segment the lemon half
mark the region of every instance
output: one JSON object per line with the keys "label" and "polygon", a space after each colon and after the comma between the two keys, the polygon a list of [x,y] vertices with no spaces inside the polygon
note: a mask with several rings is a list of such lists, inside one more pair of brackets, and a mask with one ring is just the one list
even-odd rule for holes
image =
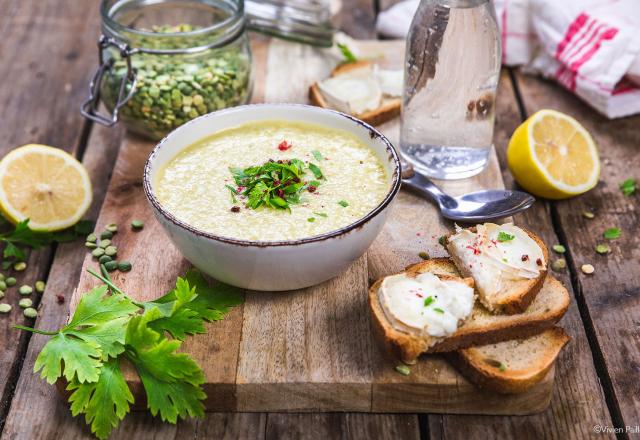
{"label": "lemon half", "polygon": [[92,189],[90,179],[84,166],[72,156],[62,150],[44,145],[30,144],[12,150],[0,162],[0,210],[7,219],[15,224],[28,218],[30,229],[38,231],[54,231],[67,228],[78,222],[88,209],[92,200]]}
{"label": "lemon half", "polygon": [[596,186],[600,173],[600,162],[596,145],[589,133],[573,118],[558,111],[545,109],[535,113],[516,129],[509,142],[507,153],[508,166],[517,182],[526,190],[538,196],[551,199],[561,199],[584,193]]}

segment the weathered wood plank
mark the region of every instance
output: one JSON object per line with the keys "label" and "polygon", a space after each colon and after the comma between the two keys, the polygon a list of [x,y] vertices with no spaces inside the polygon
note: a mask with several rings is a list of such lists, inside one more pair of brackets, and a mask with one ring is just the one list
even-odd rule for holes
{"label": "weathered wood plank", "polygon": [[[587,330],[595,348],[594,356],[599,369],[600,380],[609,396],[612,414],[618,423],[635,426],[640,418],[640,383],[637,379],[640,372],[640,319],[640,246],[638,196],[625,197],[617,186],[630,176],[640,180],[640,156],[637,151],[640,140],[640,116],[609,121],[556,84],[518,75],[524,105],[529,115],[541,108],[554,108],[576,117],[592,135],[597,144],[603,165],[599,184],[595,189],[581,196],[551,204],[552,212],[557,218],[560,234],[568,248],[572,276],[577,298]],[[610,243],[613,253],[603,256],[594,253],[595,244],[607,242],[602,236],[603,231],[612,227],[622,228],[622,238]],[[593,264],[596,270],[593,275],[584,275],[579,267],[586,263]],[[585,211],[595,212],[594,220],[585,219],[581,214]]]}
{"label": "weathered wood plank", "polygon": [[334,413],[330,414],[268,414],[266,433],[266,440],[309,439],[353,439],[408,440],[420,438],[417,417],[413,415],[401,415],[339,414]]}
{"label": "weathered wood plank", "polygon": [[[61,2],[49,1],[19,1],[0,0],[0,77],[4,78],[0,91],[0,157],[19,145],[30,143],[46,143],[74,153],[80,144],[84,122],[78,112],[78,106],[86,92],[86,82],[95,63],[95,38],[98,25],[96,9],[78,1]],[[25,319],[17,305],[19,297],[16,288],[9,288],[3,301],[14,306],[11,314],[0,316],[0,421],[6,414],[29,335],[12,329],[13,324],[28,324],[31,320]],[[30,254],[26,273],[14,274],[20,284],[32,284],[37,280],[46,278],[52,255],[51,249],[47,248]],[[34,294],[33,301],[37,305],[40,298]]]}
{"label": "weathered wood plank", "polygon": [[[594,436],[601,438],[604,434],[596,434],[592,428],[596,424],[611,425],[611,421],[593,362],[588,343],[575,299],[574,298],[567,314],[560,323],[573,339],[563,350],[556,364],[556,384],[549,409],[537,415],[516,418],[459,416],[429,416],[432,438],[465,439],[485,438],[488,431],[501,438],[522,437],[526,431],[528,438],[564,438],[579,439]],[[513,179],[506,166],[506,145],[513,131],[521,122],[520,114],[511,82],[503,71],[497,102],[497,116],[495,142],[505,183],[508,188],[515,188]],[[548,245],[560,242],[553,229],[549,204],[540,199],[535,205],[523,214],[516,216],[515,222],[536,231]],[[571,284],[567,274],[554,274],[571,292]]]}

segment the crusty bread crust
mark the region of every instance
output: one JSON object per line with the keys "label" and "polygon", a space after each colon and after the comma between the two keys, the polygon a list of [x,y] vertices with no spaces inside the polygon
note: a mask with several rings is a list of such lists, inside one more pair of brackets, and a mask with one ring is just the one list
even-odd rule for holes
{"label": "crusty bread crust", "polygon": [[[521,342],[525,344],[531,344],[532,354],[535,358],[526,369],[513,370],[508,368],[503,371],[488,362],[482,346],[459,350],[445,354],[446,359],[468,379],[481,388],[488,389],[499,393],[508,394],[523,393],[541,381],[547,374],[553,365],[563,347],[569,342],[570,338],[562,328],[554,327],[540,334],[537,340],[526,340]],[[544,347],[537,341],[542,337],[545,341]]]}
{"label": "crusty bread crust", "polygon": [[[510,286],[515,289],[510,295],[502,297],[495,302],[490,302],[478,294],[480,300],[486,308],[494,313],[514,314],[523,313],[532,302],[544,284],[548,272],[549,258],[549,251],[542,239],[532,232],[525,228],[519,227],[524,231],[536,242],[541,249],[546,263],[546,268],[542,270],[537,278],[529,280],[518,281],[516,286]],[[464,265],[462,265],[449,248],[449,239],[452,234],[448,234],[445,238],[445,246],[450,255],[452,255],[452,259],[463,275],[467,276],[471,276]],[[468,229],[476,233],[475,226]]]}
{"label": "crusty bread crust", "polygon": [[[451,336],[444,338],[425,337],[400,331],[394,328],[388,320],[379,302],[378,291],[382,279],[375,282],[369,290],[369,302],[375,333],[390,350],[405,363],[414,363],[421,353],[447,352],[476,345],[482,345],[520,338],[524,338],[538,334],[551,327],[565,314],[569,304],[569,294],[559,281],[549,275],[544,283],[545,289],[551,289],[554,295],[559,295],[558,300],[554,307],[543,308],[540,312],[517,315],[489,316],[483,307],[476,301],[471,317]],[[439,275],[459,276],[459,273],[451,260],[447,258],[435,258],[409,266],[404,272],[409,273],[420,273],[429,272]]]}
{"label": "crusty bread crust", "polygon": [[[401,99],[397,98],[391,99],[383,98],[381,105],[376,109],[359,114],[352,115],[365,122],[375,126],[380,125],[399,116],[401,109]],[[369,61],[365,60],[360,60],[350,63],[343,63],[337,66],[332,72],[330,76],[332,77],[373,64]],[[316,106],[324,108],[332,108],[327,104],[316,82],[309,87],[309,98],[311,103]]]}

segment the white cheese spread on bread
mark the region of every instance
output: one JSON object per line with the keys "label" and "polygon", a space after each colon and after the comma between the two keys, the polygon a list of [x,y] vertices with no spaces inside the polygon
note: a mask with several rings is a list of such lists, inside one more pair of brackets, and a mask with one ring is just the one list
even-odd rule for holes
{"label": "white cheese spread on bread", "polygon": [[475,231],[457,228],[457,232],[448,238],[448,249],[461,271],[474,279],[476,288],[480,294],[487,298],[499,293],[505,281],[510,280],[534,279],[538,277],[541,271],[546,269],[546,262],[542,250],[536,241],[525,231],[510,223],[499,225],[491,223],[476,225]]}
{"label": "white cheese spread on bread", "polygon": [[442,279],[431,273],[423,273],[413,277],[401,274],[386,277],[381,284],[378,292],[380,303],[388,319],[397,330],[408,332],[416,332],[437,337],[443,337],[454,333],[462,321],[470,316],[473,308],[474,300],[474,289],[461,280],[450,279],[446,278]]}

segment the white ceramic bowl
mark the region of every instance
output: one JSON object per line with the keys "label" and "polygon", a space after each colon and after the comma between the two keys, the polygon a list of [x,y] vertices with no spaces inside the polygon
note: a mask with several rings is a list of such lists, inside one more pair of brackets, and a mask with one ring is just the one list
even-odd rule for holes
{"label": "white ceramic bowl", "polygon": [[[260,104],[241,106],[212,113],[199,117],[179,127],[162,140],[152,152],[146,163],[144,171],[144,190],[158,219],[172,241],[187,259],[202,271],[221,281],[236,286],[253,290],[276,291],[297,289],[317,284],[338,275],[366,251],[380,231],[386,219],[390,205],[400,187],[400,164],[397,152],[386,138],[370,125],[343,113],[311,106],[292,104]],[[176,218],[156,198],[154,188],[158,171],[181,150],[206,137],[221,130],[257,120],[281,120],[305,122],[346,131],[356,136],[374,151],[386,169],[389,181],[387,194],[380,204],[362,218],[347,226],[321,235],[289,241],[252,241],[220,236],[200,230]]]}

